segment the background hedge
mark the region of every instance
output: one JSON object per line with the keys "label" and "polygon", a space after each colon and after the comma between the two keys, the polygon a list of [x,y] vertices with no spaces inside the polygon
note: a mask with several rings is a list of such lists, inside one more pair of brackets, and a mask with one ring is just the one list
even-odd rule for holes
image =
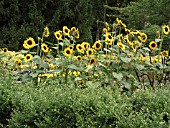
{"label": "background hedge", "polygon": [[122,128],[145,127],[164,128],[170,126],[170,106],[170,92],[169,87],[159,88],[154,92],[150,90],[141,91],[134,93],[130,95],[124,94],[126,93],[121,94],[118,88],[114,87],[114,89],[111,87],[102,87],[96,83],[92,83],[88,85],[88,87],[83,89],[78,87],[76,88],[71,85],[66,87],[67,86],[61,86],[56,82],[52,82],[45,85],[41,85],[37,87],[31,84],[24,85],[20,84],[19,85],[12,82],[11,78],[4,78],[4,80],[0,79],[0,126],[5,127],[13,128],[14,127],[36,127],[50,127],[52,128],[56,127],[60,128],[69,127],[80,127],[84,128],[89,127],[118,127]]}

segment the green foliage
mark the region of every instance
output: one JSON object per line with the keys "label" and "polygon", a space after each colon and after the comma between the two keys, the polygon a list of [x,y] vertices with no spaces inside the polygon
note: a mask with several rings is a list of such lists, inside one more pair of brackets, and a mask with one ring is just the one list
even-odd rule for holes
{"label": "green foliage", "polygon": [[100,84],[96,83],[89,83],[88,88],[83,89],[74,87],[70,85],[69,87],[62,86],[62,87],[55,82],[54,81],[49,84],[44,85],[42,84],[37,87],[33,86],[31,83],[26,85],[19,85],[12,83],[6,79],[7,81],[3,82],[1,79],[0,90],[0,106],[1,120],[0,124],[5,127],[6,125],[10,128],[15,127],[140,127],[167,127],[170,125],[169,118],[170,109],[169,108],[170,102],[168,97],[170,96],[169,87],[161,88],[154,92],[148,90],[140,91],[128,96],[125,94],[120,94],[119,89],[108,87],[100,87]]}
{"label": "green foliage", "polygon": [[49,26],[51,32],[51,37],[49,37],[51,42],[55,42],[53,32],[57,30],[61,29],[61,27],[66,26],[70,27],[75,26],[79,28],[80,29],[80,33],[82,36],[80,41],[87,41],[92,42],[92,37],[91,33],[92,25],[94,21],[94,18],[92,12],[92,3],[88,0],[73,1],[69,0],[65,1],[65,0],[56,1],[52,0],[46,0],[42,2],[37,0],[38,1],[31,2],[33,1],[27,1],[11,0],[7,0],[9,1],[2,0],[0,3],[0,20],[1,26],[0,33],[1,31],[0,39],[1,39],[0,43],[0,47],[6,47],[10,50],[18,50],[22,48],[22,44],[24,40],[30,36],[32,37],[36,37],[41,36],[41,33],[46,25]]}

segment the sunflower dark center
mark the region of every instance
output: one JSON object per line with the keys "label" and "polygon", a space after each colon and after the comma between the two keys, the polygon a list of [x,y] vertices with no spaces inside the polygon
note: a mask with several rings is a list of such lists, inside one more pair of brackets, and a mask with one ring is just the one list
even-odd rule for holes
{"label": "sunflower dark center", "polygon": [[30,56],[25,57],[28,59],[26,60],[30,59]]}
{"label": "sunflower dark center", "polygon": [[58,39],[60,36],[60,34],[57,34]]}
{"label": "sunflower dark center", "polygon": [[151,45],[152,47],[156,47],[155,43],[152,43]]}
{"label": "sunflower dark center", "polygon": [[68,31],[69,30],[65,29],[65,33],[68,33]]}
{"label": "sunflower dark center", "polygon": [[32,45],[32,41],[30,39],[27,43],[28,45]]}
{"label": "sunflower dark center", "polygon": [[47,50],[46,46],[42,47],[45,49],[43,50]]}
{"label": "sunflower dark center", "polygon": [[70,54],[70,50],[67,50],[66,53],[69,54]]}
{"label": "sunflower dark center", "polygon": [[81,57],[76,58],[79,60],[81,60]]}
{"label": "sunflower dark center", "polygon": [[81,46],[78,47],[81,51],[82,47]]}
{"label": "sunflower dark center", "polygon": [[4,52],[7,52],[7,49],[4,49]]}
{"label": "sunflower dark center", "polygon": [[96,45],[96,48],[100,48],[100,44],[98,42]]}
{"label": "sunflower dark center", "polygon": [[94,63],[94,59],[91,59],[91,62],[89,63],[93,64]]}
{"label": "sunflower dark center", "polygon": [[92,53],[91,49],[89,52],[89,55],[93,54]]}
{"label": "sunflower dark center", "polygon": [[112,36],[110,35],[107,36],[109,37],[107,38],[112,39]]}
{"label": "sunflower dark center", "polygon": [[165,27],[165,31],[168,32],[169,31],[167,27]]}
{"label": "sunflower dark center", "polygon": [[124,45],[120,44],[119,47],[122,48],[123,46]]}
{"label": "sunflower dark center", "polygon": [[87,48],[87,44],[84,44],[84,48]]}

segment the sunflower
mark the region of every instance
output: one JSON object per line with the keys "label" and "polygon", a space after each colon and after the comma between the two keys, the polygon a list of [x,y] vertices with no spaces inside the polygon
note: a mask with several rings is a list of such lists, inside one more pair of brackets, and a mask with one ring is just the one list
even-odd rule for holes
{"label": "sunflower", "polygon": [[116,19],[117,25],[119,25],[123,22],[117,18]]}
{"label": "sunflower", "polygon": [[21,60],[20,59],[16,59],[13,61],[17,64],[21,62]]}
{"label": "sunflower", "polygon": [[35,46],[35,42],[33,38],[31,37],[30,37],[26,40],[25,40],[23,45],[25,49],[30,49],[34,47]]}
{"label": "sunflower", "polygon": [[31,54],[27,54],[24,58],[25,62],[28,62],[32,60],[33,56]]}
{"label": "sunflower", "polygon": [[169,26],[168,25],[164,25],[162,26],[163,32],[165,35],[169,34]]}
{"label": "sunflower", "polygon": [[117,45],[121,50],[125,50],[125,45],[120,42],[118,42]]}
{"label": "sunflower", "polygon": [[63,26],[63,32],[65,36],[69,36],[70,34],[70,30],[67,26]]}
{"label": "sunflower", "polygon": [[80,44],[84,46],[84,49],[86,49],[90,48],[90,44],[87,42],[82,42],[84,43]]}
{"label": "sunflower", "polygon": [[80,60],[81,62],[82,58],[81,56],[77,56],[76,58],[79,62]]}
{"label": "sunflower", "polygon": [[157,31],[156,34],[157,34],[157,38],[160,39],[161,39],[161,36],[159,31]]}
{"label": "sunflower", "polygon": [[10,71],[13,72],[15,70],[12,68],[10,68]]}
{"label": "sunflower", "polygon": [[44,43],[42,44],[41,45],[41,50],[46,53],[50,50],[49,49],[48,46]]}
{"label": "sunflower", "polygon": [[70,33],[71,34],[75,34],[77,30],[76,27],[72,27]]}
{"label": "sunflower", "polygon": [[87,50],[86,53],[88,57],[92,57],[93,53],[93,49],[91,48]]}
{"label": "sunflower", "polygon": [[57,40],[62,40],[62,31],[59,30],[59,31],[54,32],[54,34]]}
{"label": "sunflower", "polygon": [[125,38],[126,42],[131,46],[133,45],[133,43],[130,38],[129,35],[126,35]]}
{"label": "sunflower", "polygon": [[103,28],[103,33],[107,34],[106,33],[108,32],[107,28]]}
{"label": "sunflower", "polygon": [[50,34],[49,29],[47,26],[44,28],[44,34],[43,32],[44,37],[49,37]]}
{"label": "sunflower", "polygon": [[100,50],[102,46],[103,45],[99,42],[101,41],[96,41],[92,47],[96,50]]}
{"label": "sunflower", "polygon": [[3,52],[6,53],[8,52],[8,49],[7,48],[3,48]]}
{"label": "sunflower", "polygon": [[130,30],[130,29],[125,28],[125,32],[129,35],[131,31]]}
{"label": "sunflower", "polygon": [[124,38],[122,34],[118,34],[120,35],[117,37],[119,37],[119,41],[121,41],[121,43],[124,39]]}
{"label": "sunflower", "polygon": [[161,52],[161,55],[164,57],[168,57],[168,52],[169,51],[165,50]]}
{"label": "sunflower", "polygon": [[84,46],[80,44],[77,44],[76,47],[77,51],[84,54]]}
{"label": "sunflower", "polygon": [[147,35],[144,33],[139,33],[138,39],[142,42],[143,42],[143,43],[147,41]]}
{"label": "sunflower", "polygon": [[110,29],[109,24],[106,22],[105,21],[106,28],[109,32]]}
{"label": "sunflower", "polygon": [[88,63],[91,65],[95,63],[96,61],[96,59],[95,58],[91,58],[90,62]]}
{"label": "sunflower", "polygon": [[64,53],[64,54],[66,57],[70,57],[73,52],[69,47],[65,48]]}
{"label": "sunflower", "polygon": [[75,46],[71,45],[68,47],[72,50],[75,48],[73,47]]}
{"label": "sunflower", "polygon": [[113,36],[109,33],[106,33],[106,36],[105,41],[107,45],[112,45],[112,44],[114,40]]}
{"label": "sunflower", "polygon": [[78,39],[79,39],[80,35],[79,34],[78,28],[77,31],[75,33],[75,38]]}
{"label": "sunflower", "polygon": [[149,47],[151,50],[155,50],[157,47],[157,43],[155,41],[151,41],[149,45]]}

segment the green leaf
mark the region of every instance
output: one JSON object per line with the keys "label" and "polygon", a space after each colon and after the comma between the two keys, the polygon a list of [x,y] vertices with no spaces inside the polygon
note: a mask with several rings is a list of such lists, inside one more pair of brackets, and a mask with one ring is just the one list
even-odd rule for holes
{"label": "green leaf", "polygon": [[27,54],[28,52],[28,50],[22,50],[21,49],[20,54]]}
{"label": "green leaf", "polygon": [[114,72],[111,74],[113,74],[113,78],[114,77],[120,81],[121,81],[123,77],[122,73],[118,73]]}
{"label": "green leaf", "polygon": [[58,47],[52,47],[53,49],[58,50]]}
{"label": "green leaf", "polygon": [[155,43],[156,41],[157,43],[162,41],[162,39],[155,39]]}
{"label": "green leaf", "polygon": [[131,84],[127,82],[123,81],[121,81],[121,85],[122,83],[124,87],[129,90],[131,89]]}
{"label": "green leaf", "polygon": [[45,42],[45,43],[53,46],[53,43],[46,41]]}
{"label": "green leaf", "polygon": [[139,64],[135,64],[135,67],[139,70],[143,70],[144,68],[144,66]]}
{"label": "green leaf", "polygon": [[75,80],[76,81],[82,80],[82,78],[80,77],[76,77]]}
{"label": "green leaf", "polygon": [[72,64],[67,67],[70,69],[78,70],[79,69],[76,65]]}
{"label": "green leaf", "polygon": [[131,61],[131,58],[127,58],[126,56],[126,58],[122,57],[120,58],[123,62],[128,63]]}
{"label": "green leaf", "polygon": [[38,76],[39,73],[35,72],[37,73],[30,73],[30,76],[34,78]]}

